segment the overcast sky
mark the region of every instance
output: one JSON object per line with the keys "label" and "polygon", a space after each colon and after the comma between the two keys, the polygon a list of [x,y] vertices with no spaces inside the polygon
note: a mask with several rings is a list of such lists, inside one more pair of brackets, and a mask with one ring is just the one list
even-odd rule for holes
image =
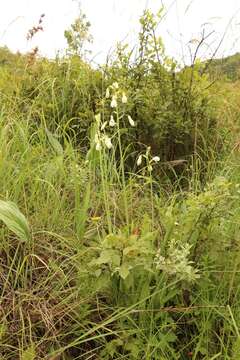
{"label": "overcast sky", "polygon": [[[132,0],[80,0],[81,8],[91,23],[91,32],[94,38],[94,42],[92,46],[92,51],[95,61],[100,62],[104,60],[109,50],[113,48],[117,41],[126,41],[133,45],[137,36],[138,26],[138,19],[146,6],[156,12],[164,4],[166,14],[159,27],[159,32],[163,38],[167,53],[181,60],[183,53],[187,56],[186,45],[191,39],[198,39],[204,27],[206,32],[216,31],[208,41],[210,48],[205,47],[207,56],[214,48],[227,29],[226,35],[218,56],[220,56],[240,51],[240,0]],[[13,50],[28,51],[38,44],[42,55],[53,57],[57,51],[65,47],[64,31],[78,15],[78,1],[70,0],[2,0],[0,16],[0,46],[6,45]],[[27,42],[26,37],[27,30],[37,23],[42,12],[46,15],[44,19],[44,32],[38,34],[32,42]]]}

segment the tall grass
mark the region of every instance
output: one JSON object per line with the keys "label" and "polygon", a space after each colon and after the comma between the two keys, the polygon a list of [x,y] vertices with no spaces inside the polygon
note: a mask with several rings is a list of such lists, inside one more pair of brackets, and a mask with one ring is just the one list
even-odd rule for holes
{"label": "tall grass", "polygon": [[[117,127],[109,127],[109,117],[97,116],[93,124],[88,153],[74,146],[64,128],[59,125],[56,134],[47,128],[43,111],[37,128],[31,122],[31,115],[26,119],[17,113],[9,118],[7,112],[2,111],[0,125],[0,185],[1,191],[0,214],[1,225],[0,296],[0,354],[2,359],[166,359],[237,359],[239,354],[239,261],[239,178],[236,157],[230,157],[226,166],[220,166],[213,160],[208,166],[196,155],[185,177],[189,187],[181,187],[181,180],[170,188],[157,179],[155,172],[164,165],[153,161],[154,156],[149,148],[142,155],[143,162],[137,167],[137,153],[134,168],[130,173],[125,165],[127,153],[122,142],[124,125],[123,120],[127,113],[121,101],[112,109]],[[204,186],[201,177],[203,165],[208,175]],[[102,148],[96,150],[96,132]],[[110,136],[112,146],[107,147],[106,136]]]}

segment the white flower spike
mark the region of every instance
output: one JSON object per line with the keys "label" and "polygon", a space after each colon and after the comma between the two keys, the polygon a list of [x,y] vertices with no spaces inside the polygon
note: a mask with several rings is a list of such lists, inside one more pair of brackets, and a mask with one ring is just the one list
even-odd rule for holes
{"label": "white flower spike", "polygon": [[112,114],[110,118],[109,125],[110,127],[114,127],[116,124],[115,120],[114,119],[114,118]]}
{"label": "white flower spike", "polygon": [[128,118],[129,124],[133,127],[135,127],[135,123],[131,116],[129,115],[128,114]]}

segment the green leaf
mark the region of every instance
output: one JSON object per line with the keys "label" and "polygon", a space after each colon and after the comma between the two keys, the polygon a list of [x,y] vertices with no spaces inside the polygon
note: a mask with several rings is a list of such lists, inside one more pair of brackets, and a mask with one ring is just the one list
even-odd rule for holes
{"label": "green leaf", "polygon": [[110,250],[103,250],[100,255],[100,257],[96,260],[96,264],[98,265],[105,264],[112,264],[115,266],[119,266],[121,261],[120,256],[117,251],[109,249]]}
{"label": "green leaf", "polygon": [[138,255],[139,251],[139,247],[136,246],[138,245],[132,245],[134,246],[129,246],[123,249],[123,255],[125,256],[132,257],[136,257]]}
{"label": "green leaf", "polygon": [[88,211],[90,202],[91,188],[91,184],[92,183],[88,182],[83,196],[82,203],[80,202],[79,197],[80,199],[80,194],[78,188],[76,191],[76,195],[77,195],[75,200],[76,208],[76,215],[75,217],[77,234],[79,239],[82,239],[84,235],[88,216]]}
{"label": "green leaf", "polygon": [[126,241],[126,240],[125,236],[121,235],[114,234],[110,234],[106,236],[102,243],[103,248],[108,249],[106,248],[110,248],[121,249],[122,248]]}
{"label": "green leaf", "polygon": [[63,152],[64,153],[62,145],[60,143],[52,133],[47,129],[46,128],[46,132],[48,139],[49,142],[56,154],[60,156],[63,156]]}
{"label": "green leaf", "polygon": [[118,271],[121,278],[124,280],[127,278],[130,273],[131,266],[125,265],[127,264],[122,264],[119,269]]}
{"label": "green leaf", "polygon": [[30,233],[30,229],[27,221],[24,215],[23,215],[15,204],[15,203],[8,201],[4,201],[0,200],[0,220],[2,220],[9,229],[11,231],[14,233],[24,242],[30,241],[31,237]]}

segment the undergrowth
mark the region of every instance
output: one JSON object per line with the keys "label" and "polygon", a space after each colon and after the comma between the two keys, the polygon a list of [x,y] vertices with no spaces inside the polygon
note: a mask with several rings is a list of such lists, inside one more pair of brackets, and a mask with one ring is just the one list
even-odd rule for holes
{"label": "undergrowth", "polygon": [[[240,353],[239,233],[240,199],[240,180],[238,147],[232,143],[230,127],[223,128],[219,114],[218,100],[208,88],[208,79],[199,75],[199,66],[175,72],[175,64],[165,57],[160,39],[156,39],[154,30],[156,19],[147,11],[141,21],[140,56],[133,67],[129,54],[118,48],[118,59],[102,71],[93,70],[74,53],[70,58],[52,63],[43,59],[30,66],[19,66],[20,77],[10,84],[11,72],[5,67],[0,81],[9,85],[1,93],[0,140],[0,358],[4,360],[65,359],[144,359],[149,360],[196,359],[239,359]],[[159,55],[164,59],[165,64],[159,63]],[[73,44],[75,27],[70,37]],[[24,64],[24,56],[19,61]]]}

